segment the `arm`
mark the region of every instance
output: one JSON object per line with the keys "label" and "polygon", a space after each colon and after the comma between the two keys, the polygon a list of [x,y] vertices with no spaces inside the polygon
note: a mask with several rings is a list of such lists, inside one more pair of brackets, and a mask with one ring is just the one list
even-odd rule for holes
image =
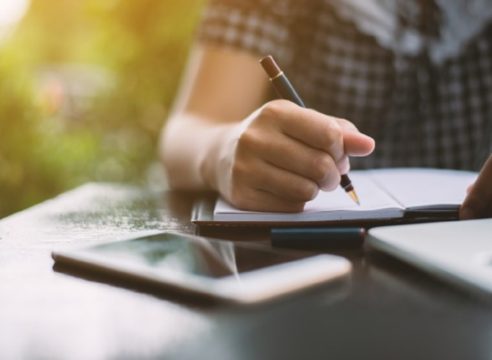
{"label": "arm", "polygon": [[266,96],[268,84],[255,58],[248,53],[239,53],[212,47],[195,46],[192,51],[182,84],[172,112],[162,133],[160,151],[161,157],[167,170],[170,183],[173,188],[192,189],[211,189],[218,190],[214,174],[207,161],[214,163],[218,155],[219,145],[235,125],[263,103]]}
{"label": "arm", "polygon": [[341,174],[349,170],[348,155],[368,155],[375,145],[372,139],[362,134],[348,121],[327,116],[283,100],[278,100],[264,104],[270,84],[254,56],[237,51],[203,46],[198,46],[192,53],[185,80],[174,110],[162,134],[161,153],[172,187],[187,189],[214,189],[234,205],[246,209],[272,211],[298,211],[322,189],[331,190],[338,186]]}

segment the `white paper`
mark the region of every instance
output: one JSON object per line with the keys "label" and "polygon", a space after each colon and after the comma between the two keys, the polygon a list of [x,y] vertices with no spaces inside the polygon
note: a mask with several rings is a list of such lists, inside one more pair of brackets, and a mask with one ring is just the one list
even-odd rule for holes
{"label": "white paper", "polygon": [[387,193],[392,194],[403,207],[408,209],[413,208],[434,208],[447,205],[454,205],[461,204],[466,196],[466,188],[476,180],[477,173],[465,171],[416,168],[402,168],[397,169],[370,170],[370,172],[375,182],[385,189]]}
{"label": "white paper", "polygon": [[404,210],[411,208],[425,208],[432,209],[438,207],[461,204],[466,194],[466,189],[476,178],[477,174],[472,172],[434,169],[410,168],[352,171],[350,177],[361,202],[359,207],[340,187],[332,192],[325,192],[321,191],[315,199],[307,203],[303,212],[297,213],[281,213],[244,211],[236,208],[221,199],[217,202],[214,212],[214,221],[241,221],[256,222],[267,221],[271,222],[352,220],[394,218],[403,216]]}

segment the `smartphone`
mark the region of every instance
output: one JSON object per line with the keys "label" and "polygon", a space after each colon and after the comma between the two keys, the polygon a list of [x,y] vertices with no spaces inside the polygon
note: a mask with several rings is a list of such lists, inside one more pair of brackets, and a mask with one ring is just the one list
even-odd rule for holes
{"label": "smartphone", "polygon": [[289,294],[340,278],[349,274],[351,270],[351,263],[343,257],[332,255],[313,255],[308,253],[270,249],[258,244],[242,243],[218,240],[172,232],[163,232],[155,234],[107,243],[77,250],[55,251],[51,255],[57,264],[69,264],[99,272],[139,281],[155,286],[170,287],[189,293],[240,304],[248,304],[261,302]]}

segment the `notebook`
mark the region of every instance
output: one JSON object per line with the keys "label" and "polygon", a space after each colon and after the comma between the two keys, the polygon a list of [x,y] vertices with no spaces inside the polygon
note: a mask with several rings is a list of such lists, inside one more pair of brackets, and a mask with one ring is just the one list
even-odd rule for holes
{"label": "notebook", "polygon": [[369,230],[367,241],[370,247],[386,253],[425,271],[443,280],[469,290],[476,290],[487,297],[488,301],[492,299],[492,243],[491,239],[492,227],[492,219],[484,219],[453,222],[438,222],[430,224],[421,224],[380,227]]}
{"label": "notebook", "polygon": [[[236,208],[223,199],[219,198],[214,207],[211,222],[226,223],[272,223],[279,224],[331,222],[345,222],[381,220],[423,217],[433,217],[450,216],[456,218],[459,207],[466,195],[466,189],[475,179],[478,173],[463,171],[421,168],[399,168],[389,169],[350,171],[350,177],[361,201],[360,207],[354,203],[346,193],[340,188],[330,192],[320,191],[317,197],[306,204],[304,211],[297,213],[285,213],[246,211]],[[195,219],[198,224],[201,219]]]}

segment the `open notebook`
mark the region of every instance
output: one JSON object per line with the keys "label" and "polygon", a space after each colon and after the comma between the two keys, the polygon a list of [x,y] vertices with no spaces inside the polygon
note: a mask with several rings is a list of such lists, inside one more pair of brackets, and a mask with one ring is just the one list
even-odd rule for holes
{"label": "open notebook", "polygon": [[216,202],[213,214],[213,221],[222,222],[253,222],[257,223],[266,222],[280,223],[285,222],[327,222],[345,220],[376,220],[402,218],[410,214],[417,217],[421,214],[457,213],[459,207],[466,195],[466,189],[475,179],[477,174],[472,172],[448,170],[413,168],[354,171],[350,172],[350,177],[361,201],[361,206],[354,204],[347,194],[340,188],[332,192],[322,192],[313,200],[307,203],[303,212],[297,213],[280,213],[245,211],[236,208],[221,199]]}

